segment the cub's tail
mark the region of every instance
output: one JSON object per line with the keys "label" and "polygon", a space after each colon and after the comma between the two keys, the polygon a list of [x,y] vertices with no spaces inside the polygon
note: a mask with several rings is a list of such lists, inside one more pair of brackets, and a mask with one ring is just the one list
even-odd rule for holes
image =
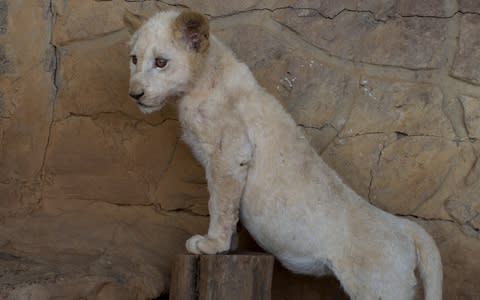
{"label": "cub's tail", "polygon": [[417,254],[417,263],[424,286],[425,300],[442,300],[442,264],[439,251],[432,237],[421,227],[415,223],[411,222],[411,231],[413,235],[415,245]]}

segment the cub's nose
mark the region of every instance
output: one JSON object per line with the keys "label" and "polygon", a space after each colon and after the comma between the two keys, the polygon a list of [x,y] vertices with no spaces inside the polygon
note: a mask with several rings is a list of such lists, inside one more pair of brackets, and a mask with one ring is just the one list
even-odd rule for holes
{"label": "cub's nose", "polygon": [[144,95],[144,92],[138,93],[137,94],[132,92],[128,94],[130,95],[130,96],[135,99],[138,100]]}

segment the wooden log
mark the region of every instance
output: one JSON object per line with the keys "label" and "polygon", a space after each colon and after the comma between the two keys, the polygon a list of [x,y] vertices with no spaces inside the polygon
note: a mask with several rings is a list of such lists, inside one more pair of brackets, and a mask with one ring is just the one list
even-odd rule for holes
{"label": "wooden log", "polygon": [[186,300],[194,300],[198,299],[198,256],[192,255],[178,255],[175,259],[171,275],[170,291],[170,295],[169,299]]}
{"label": "wooden log", "polygon": [[170,289],[170,300],[176,300],[269,300],[271,297],[271,289],[274,260],[273,256],[261,253],[248,253],[240,254],[219,255],[178,255],[175,260],[172,275]]}

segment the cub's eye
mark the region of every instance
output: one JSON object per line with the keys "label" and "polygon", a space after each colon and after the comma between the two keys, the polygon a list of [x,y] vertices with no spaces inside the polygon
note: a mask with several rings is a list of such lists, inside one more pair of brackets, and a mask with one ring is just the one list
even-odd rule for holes
{"label": "cub's eye", "polygon": [[131,60],[134,65],[136,65],[138,60],[137,57],[138,56],[132,55],[131,58]]}
{"label": "cub's eye", "polygon": [[168,62],[168,60],[160,57],[155,59],[155,65],[156,67],[161,69],[165,68]]}

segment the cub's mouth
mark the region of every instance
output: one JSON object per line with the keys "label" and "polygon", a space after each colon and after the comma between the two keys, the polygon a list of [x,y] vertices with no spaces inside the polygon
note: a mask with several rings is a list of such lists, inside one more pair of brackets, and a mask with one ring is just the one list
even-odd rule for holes
{"label": "cub's mouth", "polygon": [[157,100],[155,104],[146,104],[140,101],[137,101],[136,103],[141,111],[144,113],[152,113],[152,112],[160,110],[167,102],[174,102],[178,100],[181,96],[179,95],[172,95],[164,98],[159,101]]}
{"label": "cub's mouth", "polygon": [[160,105],[147,105],[140,102],[137,102],[137,103],[140,107],[149,108],[154,108]]}

